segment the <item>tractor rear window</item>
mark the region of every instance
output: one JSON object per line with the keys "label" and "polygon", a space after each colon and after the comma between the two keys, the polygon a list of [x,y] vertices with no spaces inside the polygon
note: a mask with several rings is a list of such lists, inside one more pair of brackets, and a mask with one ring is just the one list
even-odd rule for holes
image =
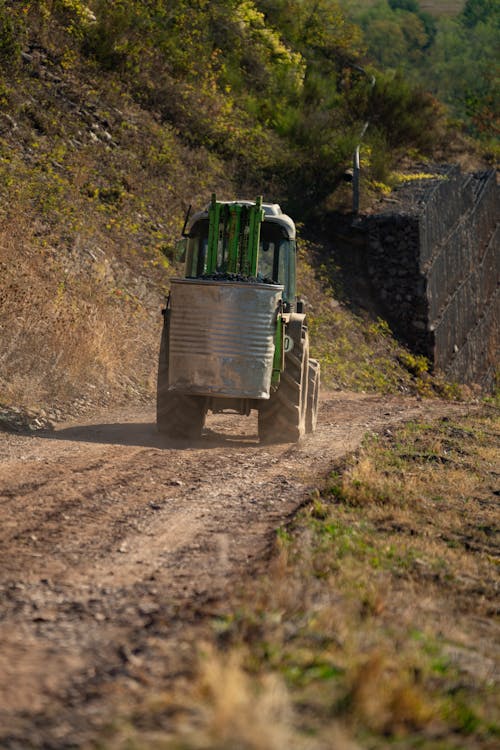
{"label": "tractor rear window", "polygon": [[[261,227],[259,250],[257,265],[257,278],[263,280],[271,280],[284,286],[284,300],[291,302],[295,287],[295,240],[289,240],[283,227],[277,224],[264,221]],[[186,277],[202,277],[207,271],[207,253],[209,224],[208,219],[200,219],[191,229],[187,245],[186,266]],[[224,272],[224,257],[217,258],[218,266],[217,271]]]}
{"label": "tractor rear window", "polygon": [[257,271],[257,278],[272,278],[275,282],[284,285],[284,301],[290,301],[295,287],[295,241],[289,240],[284,230],[280,225],[269,222],[264,222],[261,229],[261,233]]}
{"label": "tractor rear window", "polygon": [[193,227],[188,238],[186,260],[186,277],[198,277],[203,275],[206,271],[206,267],[208,240],[208,230],[209,226],[208,219],[202,219]]}

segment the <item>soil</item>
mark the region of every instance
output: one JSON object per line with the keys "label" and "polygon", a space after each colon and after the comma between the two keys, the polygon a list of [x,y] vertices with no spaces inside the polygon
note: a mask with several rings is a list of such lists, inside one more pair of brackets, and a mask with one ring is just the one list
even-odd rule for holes
{"label": "soil", "polygon": [[0,498],[3,516],[0,531],[0,748],[73,748],[87,746],[113,717],[117,706],[132,702],[141,691],[159,689],[188,673],[192,648],[187,633],[191,624],[208,616],[243,577],[263,571],[272,549],[276,529],[288,521],[339,459],[357,448],[367,431],[380,431],[412,418],[428,418],[465,411],[464,405],[418,400],[412,398],[333,393],[323,395],[317,432],[300,444],[258,445],[256,416],[212,415],[202,439],[196,445],[168,445],[155,430],[152,411],[102,413],[86,425],[62,424],[53,431],[24,434],[0,433]]}

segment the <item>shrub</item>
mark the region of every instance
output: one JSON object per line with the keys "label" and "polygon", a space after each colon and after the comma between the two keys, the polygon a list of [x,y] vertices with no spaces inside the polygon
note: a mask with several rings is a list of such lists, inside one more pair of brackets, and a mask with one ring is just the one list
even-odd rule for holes
{"label": "shrub", "polygon": [[413,86],[400,73],[379,74],[376,85],[371,93],[367,108],[367,117],[384,135],[390,148],[413,147],[417,149],[428,150],[434,146],[438,139],[440,127],[443,119],[443,111],[438,101],[423,89]]}
{"label": "shrub", "polygon": [[11,65],[19,59],[21,48],[20,38],[21,38],[18,20],[5,0],[0,0],[0,61],[3,66]]}

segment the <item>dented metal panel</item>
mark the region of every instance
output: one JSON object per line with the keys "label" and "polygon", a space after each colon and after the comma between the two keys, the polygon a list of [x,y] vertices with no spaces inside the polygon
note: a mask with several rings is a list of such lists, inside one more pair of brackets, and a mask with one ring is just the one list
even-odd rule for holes
{"label": "dented metal panel", "polygon": [[253,283],[194,279],[174,279],[171,284],[170,306],[169,387],[186,393],[213,396],[264,399],[268,398],[272,374],[277,314],[284,286]]}

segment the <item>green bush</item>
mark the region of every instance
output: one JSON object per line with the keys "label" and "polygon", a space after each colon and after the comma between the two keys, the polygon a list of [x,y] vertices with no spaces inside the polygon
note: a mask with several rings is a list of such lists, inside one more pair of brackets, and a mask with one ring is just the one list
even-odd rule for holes
{"label": "green bush", "polygon": [[4,66],[10,66],[19,60],[21,49],[21,30],[18,18],[12,11],[11,4],[6,2],[6,0],[0,0],[0,63]]}
{"label": "green bush", "polygon": [[438,101],[422,88],[411,85],[400,72],[379,75],[367,105],[367,117],[374,126],[383,134],[390,148],[395,149],[409,146],[426,151],[434,146],[438,137],[440,124],[442,120],[443,113]]}
{"label": "green bush", "polygon": [[474,28],[479,23],[486,23],[490,22],[498,26],[500,22],[500,7],[497,0],[467,0],[461,14],[460,19],[464,26],[468,28]]}

